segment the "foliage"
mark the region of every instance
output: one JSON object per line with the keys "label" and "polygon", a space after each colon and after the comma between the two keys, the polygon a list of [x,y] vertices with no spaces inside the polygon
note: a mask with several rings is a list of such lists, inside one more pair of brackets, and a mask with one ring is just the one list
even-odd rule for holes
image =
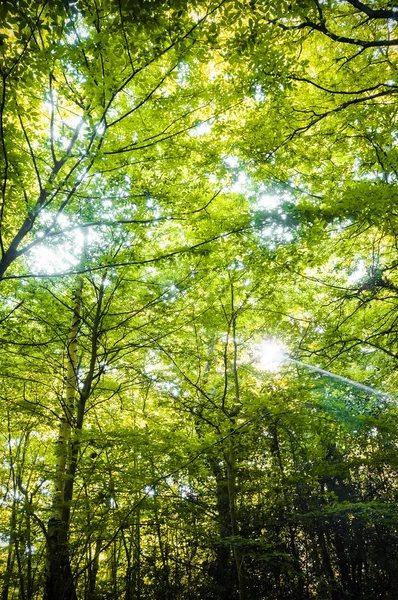
{"label": "foliage", "polygon": [[[374,0],[308,0],[299,3],[226,0],[204,3],[197,0],[88,0],[47,2],[25,0],[1,3],[0,58],[0,312],[1,442],[5,455],[0,467],[1,506],[0,565],[3,599],[89,600],[112,599],[295,600],[394,599],[397,585],[397,375],[397,252],[396,9],[391,3]],[[285,345],[287,358],[276,370],[261,368],[257,347],[264,338]],[[309,370],[308,365],[332,371],[330,376]],[[357,389],[356,381],[376,390],[372,393]]]}

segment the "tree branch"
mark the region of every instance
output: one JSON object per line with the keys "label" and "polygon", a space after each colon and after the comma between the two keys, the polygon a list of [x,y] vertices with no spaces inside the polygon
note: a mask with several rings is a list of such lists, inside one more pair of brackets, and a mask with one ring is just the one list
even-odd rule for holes
{"label": "tree branch", "polygon": [[373,19],[385,19],[398,21],[398,12],[395,8],[389,9],[374,9],[365,4],[359,0],[345,0],[350,4],[364,13],[369,17]]}

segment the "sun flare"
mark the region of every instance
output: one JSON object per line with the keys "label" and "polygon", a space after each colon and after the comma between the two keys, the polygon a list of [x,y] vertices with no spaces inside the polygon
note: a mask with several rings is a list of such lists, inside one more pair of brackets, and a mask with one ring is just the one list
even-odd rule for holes
{"label": "sun flare", "polygon": [[256,356],[261,368],[265,370],[274,372],[278,370],[282,364],[286,360],[285,349],[282,343],[274,339],[265,339],[256,347]]}

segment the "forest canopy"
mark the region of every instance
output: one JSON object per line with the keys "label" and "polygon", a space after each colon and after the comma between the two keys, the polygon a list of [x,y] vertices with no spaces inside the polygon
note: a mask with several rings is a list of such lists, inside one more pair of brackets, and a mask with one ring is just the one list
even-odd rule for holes
{"label": "forest canopy", "polygon": [[1,600],[378,600],[396,599],[398,586],[397,430],[398,372],[398,240],[397,5],[386,0],[50,0],[5,0],[0,3],[0,439],[0,556]]}

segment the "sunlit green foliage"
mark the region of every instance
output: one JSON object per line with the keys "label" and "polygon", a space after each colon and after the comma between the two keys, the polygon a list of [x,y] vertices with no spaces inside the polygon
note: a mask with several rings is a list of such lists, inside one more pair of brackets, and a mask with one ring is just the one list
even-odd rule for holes
{"label": "sunlit green foliage", "polygon": [[[0,465],[0,567],[2,600],[104,600],[302,600],[395,599],[398,581],[397,451],[397,213],[396,6],[383,0],[221,1],[23,0],[0,4],[0,315],[1,441],[4,457]],[[287,359],[274,370],[262,367],[257,348],[264,338],[285,346]],[[306,368],[306,363],[332,371],[329,378]],[[374,394],[357,389],[349,379],[374,388]],[[349,380],[333,379],[333,371]]]}

